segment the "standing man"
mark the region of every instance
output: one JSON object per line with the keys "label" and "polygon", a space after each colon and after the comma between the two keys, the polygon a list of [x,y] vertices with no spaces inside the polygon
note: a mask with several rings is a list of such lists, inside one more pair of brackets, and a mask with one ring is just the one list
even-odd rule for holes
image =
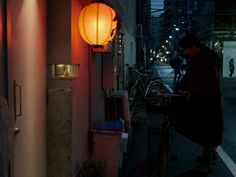
{"label": "standing man", "polygon": [[178,54],[177,55],[174,60],[173,58],[170,62],[170,64],[174,71],[174,85],[178,83],[182,75],[181,71],[182,61],[182,60]]}
{"label": "standing man", "polygon": [[230,72],[229,77],[233,77],[232,76],[234,72],[235,67],[234,66],[234,61],[232,57],[229,61],[229,70]]}
{"label": "standing man", "polygon": [[210,172],[212,168],[211,167],[211,163],[216,157],[216,148],[221,144],[223,132],[223,118],[222,99],[221,84],[219,70],[219,59],[218,55],[209,48],[202,45],[199,39],[194,36],[190,34],[188,34],[179,40],[179,46],[183,49],[184,53],[188,56],[188,67],[186,73],[182,79],[179,83],[177,87],[177,92],[185,91],[187,94],[186,101],[188,106],[187,113],[183,113],[186,115],[186,119],[183,122],[183,124],[179,123],[180,127],[177,126],[176,129],[178,131],[195,143],[201,146],[203,150],[202,155],[197,159],[200,164],[196,169],[205,172]]}

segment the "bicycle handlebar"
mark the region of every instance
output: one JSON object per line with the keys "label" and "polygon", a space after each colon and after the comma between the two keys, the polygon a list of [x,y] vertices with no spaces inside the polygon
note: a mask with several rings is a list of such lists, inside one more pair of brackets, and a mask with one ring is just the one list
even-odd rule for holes
{"label": "bicycle handlebar", "polygon": [[164,107],[168,107],[173,100],[178,99],[184,99],[188,96],[187,95],[186,93],[178,93],[180,94],[172,93],[165,93],[167,94],[163,94],[162,106]]}

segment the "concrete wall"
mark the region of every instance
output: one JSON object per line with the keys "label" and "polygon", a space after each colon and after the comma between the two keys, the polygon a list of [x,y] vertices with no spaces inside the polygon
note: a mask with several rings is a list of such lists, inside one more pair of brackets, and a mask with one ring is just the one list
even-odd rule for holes
{"label": "concrete wall", "polygon": [[[120,32],[123,33],[123,53],[122,55],[113,57],[115,58],[115,65],[118,63],[122,63],[122,66],[114,66],[118,68],[121,67],[123,68],[118,69],[123,72],[125,72],[121,74],[121,78],[125,80],[119,82],[124,84],[123,88],[127,88],[127,71],[126,64],[128,64],[132,65],[136,64],[136,0],[132,0],[126,1],[119,0],[115,1],[107,0],[107,1],[115,10],[120,21],[121,27]],[[116,61],[117,60],[123,60],[121,61]]]}

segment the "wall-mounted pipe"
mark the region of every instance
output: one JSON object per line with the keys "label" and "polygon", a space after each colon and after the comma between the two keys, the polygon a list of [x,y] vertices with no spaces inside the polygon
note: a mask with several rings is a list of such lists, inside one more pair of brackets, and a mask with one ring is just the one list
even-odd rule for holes
{"label": "wall-mounted pipe", "polygon": [[2,93],[1,93],[8,101],[8,58],[7,39],[7,0],[2,0],[2,35],[1,33],[2,37],[2,66],[1,70],[2,78]]}

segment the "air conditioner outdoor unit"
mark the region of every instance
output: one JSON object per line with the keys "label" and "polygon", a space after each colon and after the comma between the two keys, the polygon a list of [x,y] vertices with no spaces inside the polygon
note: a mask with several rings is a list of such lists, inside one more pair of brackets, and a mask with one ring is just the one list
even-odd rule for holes
{"label": "air conditioner outdoor unit", "polygon": [[121,91],[115,91],[113,92],[107,97],[106,102],[106,120],[116,120],[121,119],[124,121],[125,131],[125,132],[129,132],[130,128],[130,122],[129,111],[129,107],[128,92],[123,90]]}

